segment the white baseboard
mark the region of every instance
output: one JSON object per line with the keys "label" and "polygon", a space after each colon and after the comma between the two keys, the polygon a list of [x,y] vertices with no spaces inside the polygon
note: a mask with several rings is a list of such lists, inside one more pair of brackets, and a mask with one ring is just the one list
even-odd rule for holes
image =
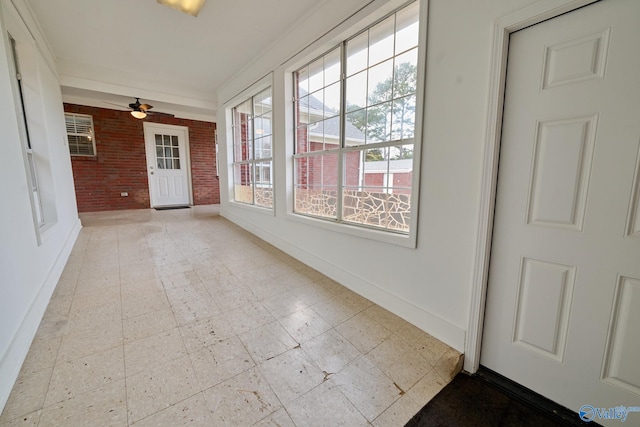
{"label": "white baseboard", "polygon": [[20,372],[22,366],[49,302],[66,264],[82,226],[80,219],[77,219],[67,236],[65,241],[53,265],[30,305],[24,317],[7,350],[0,360],[0,414],[6,404],[14,384]]}
{"label": "white baseboard", "polygon": [[234,215],[226,209],[221,215],[248,231],[309,266],[321,272],[327,276],[382,307],[388,310],[421,329],[460,352],[464,352],[465,338],[465,330],[438,316],[431,313],[369,281],[355,275],[348,271],[341,268],[326,260],[311,253],[304,249],[285,240],[267,230],[258,227],[252,223]]}

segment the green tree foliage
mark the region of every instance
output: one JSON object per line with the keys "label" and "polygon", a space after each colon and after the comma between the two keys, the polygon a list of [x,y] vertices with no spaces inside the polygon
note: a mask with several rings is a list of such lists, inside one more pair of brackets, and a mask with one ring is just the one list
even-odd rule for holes
{"label": "green tree foliage", "polygon": [[[395,67],[394,77],[388,77],[385,81],[379,82],[368,98],[369,107],[360,109],[353,105],[348,105],[348,120],[357,128],[367,135],[367,141],[383,141],[407,139],[413,137],[415,118],[415,98],[417,79],[417,67],[410,63],[401,63]],[[388,153],[389,158],[393,160],[413,158],[413,150],[405,146],[391,148]],[[367,151],[366,160],[371,161],[384,160],[387,155],[383,149],[372,149]]]}

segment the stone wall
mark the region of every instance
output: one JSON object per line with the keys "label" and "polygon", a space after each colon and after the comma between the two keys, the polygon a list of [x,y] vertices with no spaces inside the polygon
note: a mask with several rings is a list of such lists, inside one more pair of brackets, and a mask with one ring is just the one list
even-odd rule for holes
{"label": "stone wall", "polygon": [[255,187],[255,204],[254,201],[253,187],[249,185],[235,185],[234,190],[234,200],[238,202],[253,204],[253,203],[258,206],[269,207],[269,208],[273,207],[273,189],[266,187]]}
{"label": "stone wall", "polygon": [[[407,194],[389,194],[376,192],[345,190],[343,201],[343,221],[369,225],[375,227],[405,232],[409,231],[411,208],[411,196]],[[337,195],[336,191],[313,189],[296,189],[296,201],[295,212],[317,216],[337,218]]]}

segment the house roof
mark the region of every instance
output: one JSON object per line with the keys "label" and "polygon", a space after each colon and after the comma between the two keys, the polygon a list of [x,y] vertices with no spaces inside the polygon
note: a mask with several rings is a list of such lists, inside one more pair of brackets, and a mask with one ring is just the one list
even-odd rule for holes
{"label": "house roof", "polygon": [[[303,109],[309,108],[310,122],[315,122],[316,126],[312,125],[309,126],[309,134],[313,136],[319,137],[323,136],[338,139],[340,134],[340,123],[339,119],[336,115],[334,119],[324,120],[324,125],[321,129],[319,124],[324,118],[325,112],[336,113],[335,110],[327,106],[313,95],[309,95],[305,90],[300,88],[299,91],[299,100],[300,104]],[[345,136],[348,141],[355,142],[365,142],[365,134],[348,120],[345,125]]]}

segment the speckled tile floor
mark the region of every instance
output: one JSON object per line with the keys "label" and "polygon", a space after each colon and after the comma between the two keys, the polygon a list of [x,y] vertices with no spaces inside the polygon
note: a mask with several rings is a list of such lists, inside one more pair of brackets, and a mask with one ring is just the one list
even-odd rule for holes
{"label": "speckled tile floor", "polygon": [[460,354],[422,331],[218,216],[218,206],[199,206],[191,209],[162,211],[144,210],[82,214],[83,228],[45,314],[15,386],[0,418],[0,426],[125,426],[129,425],[278,426],[402,426],[460,370]]}

